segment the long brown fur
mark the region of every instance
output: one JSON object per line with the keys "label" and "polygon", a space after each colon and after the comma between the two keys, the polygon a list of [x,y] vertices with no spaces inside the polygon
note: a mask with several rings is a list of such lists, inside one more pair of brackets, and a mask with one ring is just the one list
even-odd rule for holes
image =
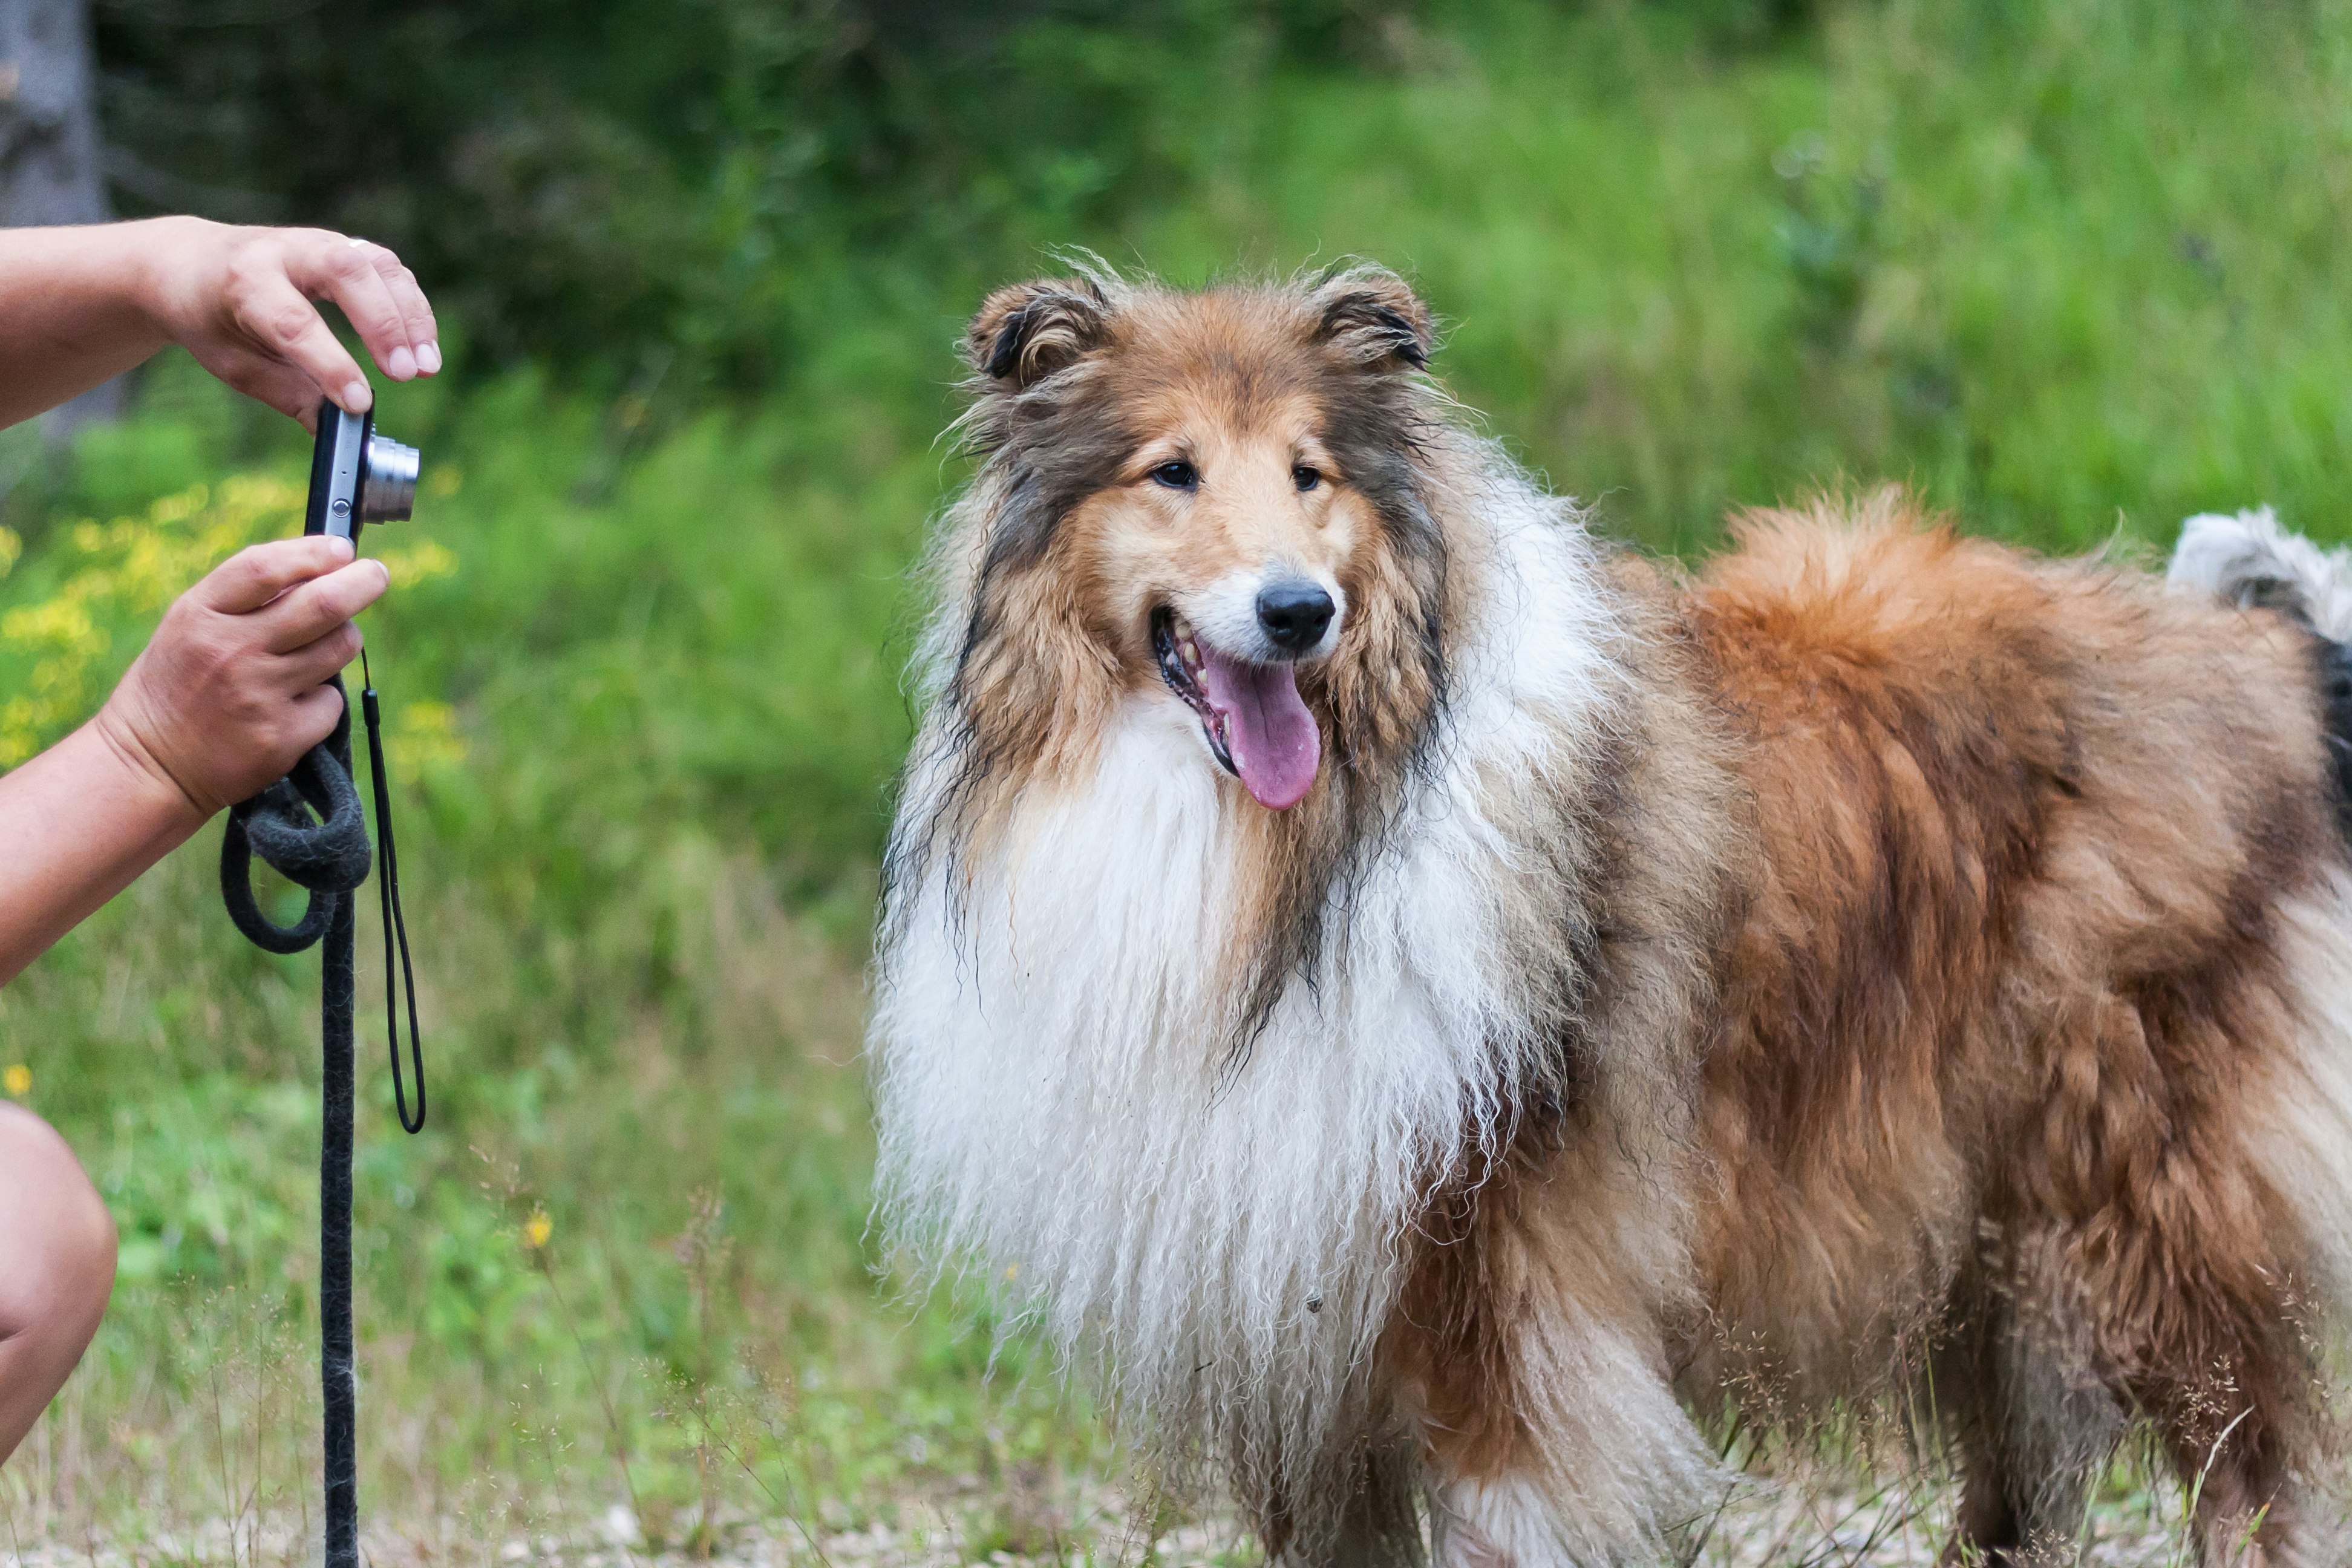
{"label": "long brown fur", "polygon": [[[1991,1368],[1952,1389],[1979,1422],[2001,1423],[2004,1401],[2061,1395],[2003,1386],[2019,1376],[2100,1384],[2128,1395],[2192,1476],[2235,1420],[2205,1484],[2208,1512],[2239,1520],[2278,1501],[2287,1456],[2307,1438],[2315,1374],[2297,1315],[2295,1226],[2246,1162],[2251,1068],[2293,1037],[2273,940],[2276,908],[2341,860],[2305,637],[2168,594],[2137,574],[2095,563],[2047,565],[1926,523],[1900,496],[1884,492],[1860,508],[1751,514],[1688,599],[1691,625],[1745,733],[1764,872],[1725,970],[1728,1031],[1706,1068],[1705,1144],[1722,1182],[1699,1250],[1716,1339],[1814,1395],[1866,1391],[1925,1305],[1964,1337],[1992,1315],[2045,1369]],[[1990,1547],[2016,1544],[2026,1508],[2059,1455],[2001,1455],[1998,1434],[1977,1432],[1969,1513]]]}
{"label": "long brown fur", "polygon": [[[2309,1558],[2305,1482],[2324,1456],[2315,1224],[2264,1175],[2280,1079],[2314,1028],[2285,948],[2288,909],[2325,901],[2347,864],[2307,630],[2172,592],[2121,559],[2053,563],[1962,534],[1892,489],[1738,517],[1730,547],[1690,577],[1621,555],[1602,563],[1615,683],[1552,774],[1496,782],[1502,830],[1525,850],[1497,929],[1527,933],[1528,1015],[1552,1020],[1556,1058],[1527,1079],[1499,1140],[1465,1127],[1463,1157],[1429,1190],[1369,1373],[1402,1426],[1345,1436],[1356,1522],[1307,1527],[1309,1478],[1273,1476],[1249,1499],[1274,1553],[1331,1563],[1391,1554],[1423,1489],[1440,1557],[1459,1563],[1521,1563],[1475,1515],[1507,1484],[1568,1497],[1609,1530],[1615,1504],[1580,1468],[1613,1441],[1591,1391],[1654,1377],[1696,1406],[1800,1428],[1827,1408],[1931,1391],[1965,1452],[1967,1539],[2022,1563],[2073,1539],[2086,1482],[2135,1415],[2191,1479],[2210,1552]],[[1276,551],[1327,552],[1353,606],[1339,650],[1299,682],[1325,735],[1325,773],[1297,808],[1258,811],[1228,783],[1247,889],[1225,965],[1236,997],[1214,1051],[1243,1046],[1290,979],[1322,953],[1352,866],[1391,834],[1402,784],[1443,744],[1449,681],[1475,616],[1493,614],[1475,528],[1481,454],[1419,371],[1431,345],[1428,312],[1395,279],[1360,271],[1290,285],[1185,295],[1094,277],[1003,291],[973,323],[974,444],[989,459],[942,574],[970,616],[943,658],[944,805],[894,847],[894,879],[911,883],[931,854],[984,857],[1036,799],[1083,787],[1112,714],[1158,691],[1137,584]],[[1133,479],[1177,429],[1273,474],[1307,450],[1346,481],[1322,520],[1267,543],[1245,507],[1209,535],[1170,532]]]}

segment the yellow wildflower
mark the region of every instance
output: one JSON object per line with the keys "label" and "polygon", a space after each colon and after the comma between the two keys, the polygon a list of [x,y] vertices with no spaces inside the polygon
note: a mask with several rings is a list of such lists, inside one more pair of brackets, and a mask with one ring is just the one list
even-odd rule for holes
{"label": "yellow wildflower", "polygon": [[552,1229],[551,1221],[543,1207],[537,1207],[533,1212],[524,1228],[524,1237],[528,1246],[534,1249],[544,1247],[551,1237]]}
{"label": "yellow wildflower", "polygon": [[0,1085],[10,1097],[21,1100],[29,1094],[32,1085],[32,1075],[28,1067],[22,1063],[15,1063],[0,1070]]}

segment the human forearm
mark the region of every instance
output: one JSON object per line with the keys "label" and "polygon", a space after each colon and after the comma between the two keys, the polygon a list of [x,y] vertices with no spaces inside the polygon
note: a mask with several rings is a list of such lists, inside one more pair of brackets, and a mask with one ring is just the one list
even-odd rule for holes
{"label": "human forearm", "polygon": [[129,752],[101,721],[93,720],[46,752],[0,777],[0,984],[10,980],[60,937],[200,828],[207,817],[175,784]]}
{"label": "human forearm", "polygon": [[194,220],[164,218],[113,225],[0,229],[0,426],[31,416],[145,361],[170,340],[152,306],[155,293],[150,259],[158,249],[175,243],[174,227]]}

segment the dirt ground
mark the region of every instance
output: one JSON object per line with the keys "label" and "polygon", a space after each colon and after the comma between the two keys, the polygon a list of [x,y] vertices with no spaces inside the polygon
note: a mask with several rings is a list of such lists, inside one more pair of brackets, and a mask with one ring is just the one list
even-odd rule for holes
{"label": "dirt ground", "polygon": [[[385,1509],[368,1529],[363,1555],[370,1568],[515,1568],[541,1563],[574,1568],[940,1568],[976,1563],[1027,1568],[1076,1563],[1096,1568],[1246,1568],[1262,1561],[1255,1544],[1233,1520],[1218,1517],[1167,1524],[1154,1541],[1140,1511],[1117,1489],[1084,1480],[1056,1489],[1030,1488],[1013,1502],[969,1482],[896,1500],[867,1522],[830,1525],[765,1520],[719,1520],[707,1556],[683,1546],[648,1547],[625,1506],[584,1518],[563,1533],[518,1537],[463,1519],[397,1525]],[[1928,1568],[1936,1562],[1949,1512],[1949,1494],[1899,1488],[1867,1498],[1830,1488],[1751,1482],[1741,1487],[1701,1542],[1694,1568]],[[136,1542],[15,1541],[6,1555],[19,1568],[175,1568],[196,1564],[257,1568],[316,1562],[319,1543],[296,1520],[246,1521],[234,1529],[226,1521]],[[2180,1542],[2178,1500],[2142,1491],[2111,1499],[2095,1509],[2084,1563],[2094,1568],[2173,1568],[2194,1558]]]}

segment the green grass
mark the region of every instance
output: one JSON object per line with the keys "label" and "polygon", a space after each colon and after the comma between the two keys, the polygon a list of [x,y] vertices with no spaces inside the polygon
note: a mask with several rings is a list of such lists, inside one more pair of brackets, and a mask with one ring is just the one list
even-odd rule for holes
{"label": "green grass", "polygon": [[[702,404],[646,366],[609,403],[527,370],[457,387],[389,390],[381,416],[437,474],[414,530],[452,552],[456,571],[404,588],[367,623],[391,713],[447,703],[450,731],[414,724],[403,841],[436,1098],[425,1137],[397,1134],[364,1002],[360,1219],[365,1497],[468,1562],[508,1537],[576,1531],[632,1493],[651,1537],[694,1546],[709,1497],[727,1518],[844,1530],[946,1498],[981,1549],[1054,1551],[1069,1487],[1121,1471],[1095,1415],[1017,1341],[994,1363],[984,1312],[898,1297],[866,1228],[871,1142],[856,1052],[861,955],[891,770],[905,737],[903,569],[961,461],[934,438],[952,411],[950,342],[983,287],[1042,267],[1038,246],[1078,242],[1183,281],[1360,253],[1412,271],[1452,329],[1439,368],[1500,436],[1628,538],[1703,550],[1725,510],[1845,477],[1908,479],[1980,531],[2072,549],[2123,531],[2161,543],[2187,511],[2272,500],[2292,524],[2334,540],[2351,444],[2352,7],[2337,2],[2205,8],[2030,0],[1961,7],[1885,0],[1742,44],[1666,9],[1468,5],[1382,29],[1374,63],[1318,70],[1170,59],[1144,115],[1164,176],[1078,233],[1020,211],[973,234],[962,253],[790,247],[757,287],[800,301],[778,384],[752,403]],[[124,1235],[122,1283],[90,1360],[0,1488],[25,1539],[138,1538],[220,1517],[301,1517],[313,1436],[314,967],[247,949],[215,904],[210,832],[0,994],[0,1047],[102,1184]],[[238,408],[182,361],[151,376],[139,416],[44,473],[24,431],[0,439],[26,555],[0,587],[0,610],[45,602],[79,564],[72,521],[127,515],[239,471],[299,478],[299,433]],[[120,668],[142,627],[123,608],[92,675]],[[0,645],[0,696],[32,679],[32,655]]]}

